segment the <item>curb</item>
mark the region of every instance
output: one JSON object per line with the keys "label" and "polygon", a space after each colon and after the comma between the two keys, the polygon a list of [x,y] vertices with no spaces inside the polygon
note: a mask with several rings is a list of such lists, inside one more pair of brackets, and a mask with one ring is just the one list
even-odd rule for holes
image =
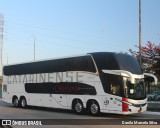
{"label": "curb", "polygon": [[156,112],[146,111],[147,112],[143,112],[142,114],[146,114],[155,115],[160,115],[160,112]]}

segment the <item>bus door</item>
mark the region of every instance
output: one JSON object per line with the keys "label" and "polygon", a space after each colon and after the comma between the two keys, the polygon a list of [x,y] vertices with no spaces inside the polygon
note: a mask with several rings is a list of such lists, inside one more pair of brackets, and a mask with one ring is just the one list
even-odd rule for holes
{"label": "bus door", "polygon": [[120,98],[112,95],[110,97],[110,102],[109,103],[110,107],[110,111],[122,111],[122,102]]}
{"label": "bus door", "polygon": [[114,84],[110,84],[110,92],[109,99],[110,103],[109,101],[110,108],[110,111],[122,111],[122,87],[121,86],[123,85],[119,84],[121,82],[117,79],[116,83],[115,81]]}

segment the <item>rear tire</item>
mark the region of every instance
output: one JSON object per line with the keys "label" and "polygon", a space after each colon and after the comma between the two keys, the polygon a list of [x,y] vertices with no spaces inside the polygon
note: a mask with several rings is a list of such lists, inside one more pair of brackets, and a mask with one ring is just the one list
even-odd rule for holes
{"label": "rear tire", "polygon": [[83,114],[84,110],[83,104],[81,100],[75,100],[73,103],[73,109],[76,113],[80,115],[81,114]]}
{"label": "rear tire", "polygon": [[19,101],[17,97],[16,96],[13,100],[13,103],[14,107],[19,107]]}
{"label": "rear tire", "polygon": [[26,108],[27,107],[27,103],[26,98],[22,97],[20,100],[20,105],[22,108]]}

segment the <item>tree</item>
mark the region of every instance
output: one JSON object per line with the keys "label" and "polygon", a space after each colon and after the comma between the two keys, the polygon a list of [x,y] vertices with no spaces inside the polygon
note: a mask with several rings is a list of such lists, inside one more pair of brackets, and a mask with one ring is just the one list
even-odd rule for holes
{"label": "tree", "polygon": [[[148,41],[146,45],[147,46],[142,47],[141,50],[142,64],[141,66],[144,72],[149,72],[155,74],[156,76],[160,76],[160,45],[156,45],[150,41]],[[139,52],[135,51],[132,51],[131,49],[129,50],[131,54],[137,58],[139,61]],[[139,49],[139,48],[137,45],[136,47]]]}

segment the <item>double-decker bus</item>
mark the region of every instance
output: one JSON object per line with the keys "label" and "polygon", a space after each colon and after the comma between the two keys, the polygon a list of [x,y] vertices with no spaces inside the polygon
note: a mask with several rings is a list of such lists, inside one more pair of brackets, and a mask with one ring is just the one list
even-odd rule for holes
{"label": "double-decker bus", "polygon": [[3,76],[2,97],[3,101],[9,103],[13,103],[15,107],[19,107],[26,108],[28,105],[66,109],[73,109],[78,115],[86,111],[93,115],[97,115],[101,112],[106,113],[129,114],[142,112],[146,111],[147,106],[147,102],[145,80],[145,76],[149,76],[154,78],[154,82],[157,83],[157,79],[153,74],[143,73],[139,64],[135,58],[129,55],[120,53],[104,52],[97,52],[95,53],[90,53],[83,55],[52,59],[48,60],[29,62],[11,65],[7,65],[3,67]]}

